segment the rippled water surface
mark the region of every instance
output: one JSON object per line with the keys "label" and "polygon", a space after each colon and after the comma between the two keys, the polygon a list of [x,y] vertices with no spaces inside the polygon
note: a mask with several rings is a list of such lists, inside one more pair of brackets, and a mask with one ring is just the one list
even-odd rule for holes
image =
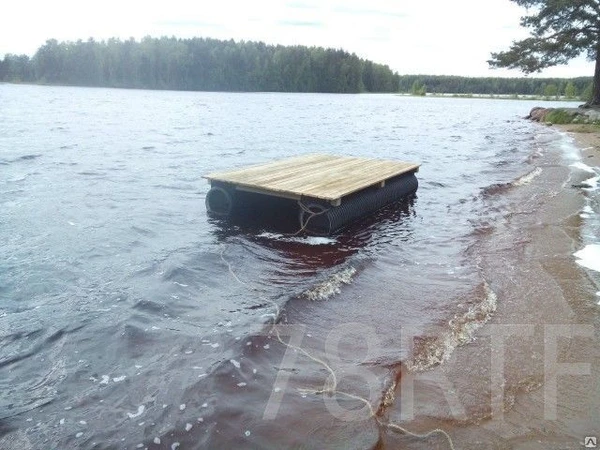
{"label": "rippled water surface", "polygon": [[[536,161],[556,136],[521,118],[536,104],[524,101],[405,97],[390,95],[245,94],[168,92],[0,85],[0,434],[8,434],[22,448],[177,448],[284,448],[302,444],[310,448],[325,448],[324,442],[344,442],[345,428],[332,426],[333,418],[317,413],[324,398],[308,394],[301,388],[320,389],[331,374],[322,366],[279,342],[270,325],[275,315],[281,323],[302,326],[285,332],[316,355],[334,356],[347,367],[370,366],[374,384],[384,386],[392,368],[401,363],[421,370],[445,360],[463,338],[485,322],[498,301],[482,275],[476,247],[506,207],[501,192],[538,176]],[[419,191],[412,201],[388,208],[330,238],[294,237],[259,224],[232,226],[206,217],[204,201],[208,186],[202,174],[311,152],[407,160],[421,163]],[[400,343],[399,326],[419,330],[446,325],[454,317],[443,344],[424,341],[410,355]],[[359,381],[339,378],[345,389],[376,402],[384,387],[366,392]]]}

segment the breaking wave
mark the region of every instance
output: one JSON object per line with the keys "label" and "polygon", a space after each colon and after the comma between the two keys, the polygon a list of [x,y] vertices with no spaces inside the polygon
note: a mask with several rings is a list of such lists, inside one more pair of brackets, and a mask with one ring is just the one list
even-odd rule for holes
{"label": "breaking wave", "polygon": [[482,190],[482,197],[488,197],[504,193],[512,188],[517,187],[528,185],[542,173],[542,168],[536,166],[536,168],[524,175],[510,182],[506,183],[500,183],[491,185],[487,187]]}
{"label": "breaking wave", "polygon": [[329,278],[306,291],[302,295],[303,297],[313,301],[320,301],[325,300],[341,292],[341,288],[344,284],[348,285],[352,282],[353,278],[357,271],[355,267],[347,267],[329,277]]}
{"label": "breaking wave", "polygon": [[530,183],[542,173],[542,169],[540,167],[536,167],[535,169],[528,173],[520,177],[512,182],[511,185],[516,187],[518,186],[522,186],[530,184]]}
{"label": "breaking wave", "polygon": [[497,296],[485,281],[480,287],[483,291],[483,300],[475,305],[471,306],[467,312],[461,315],[457,315],[448,322],[449,329],[437,336],[423,337],[416,343],[412,358],[406,363],[406,367],[413,372],[420,372],[425,371],[441,364],[449,359],[455,349],[470,342],[473,338],[475,331],[482,327],[491,317],[497,307]]}

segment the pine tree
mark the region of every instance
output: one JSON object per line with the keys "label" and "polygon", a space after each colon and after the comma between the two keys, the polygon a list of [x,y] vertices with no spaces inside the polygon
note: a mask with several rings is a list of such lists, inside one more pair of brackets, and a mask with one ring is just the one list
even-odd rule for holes
{"label": "pine tree", "polygon": [[587,106],[600,105],[600,2],[596,0],[510,0],[521,6],[526,7],[529,14],[521,18],[521,25],[531,30],[531,37],[518,41],[514,41],[508,51],[492,53],[491,58],[488,62],[492,67],[506,67],[519,69],[526,73],[537,72],[545,68],[566,63],[584,52],[590,60],[595,61],[595,68],[593,90],[593,94]]}

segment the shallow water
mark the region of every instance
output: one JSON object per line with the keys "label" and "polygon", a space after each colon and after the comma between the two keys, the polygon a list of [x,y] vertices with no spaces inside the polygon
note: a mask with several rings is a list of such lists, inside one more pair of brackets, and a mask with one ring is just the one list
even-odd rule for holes
{"label": "shallow water", "polygon": [[[497,224],[508,214],[527,214],[527,204],[515,201],[513,193],[541,178],[546,164],[559,164],[573,147],[566,137],[521,119],[535,104],[527,101],[405,97],[388,95],[260,94],[195,93],[0,85],[0,250],[0,434],[26,448],[215,448],[345,447],[370,448],[373,421],[339,418],[360,408],[350,396],[332,406],[326,396],[314,394],[335,371],[339,389],[378,404],[402,366],[419,373],[443,363],[491,318],[502,300],[488,282],[482,244],[497,232]],[[330,238],[289,237],[284,230],[252,224],[231,225],[207,218],[203,200],[208,189],[202,174],[310,152],[323,152],[421,162],[419,191],[413,200],[390,207]],[[597,197],[589,190],[587,226],[596,231]],[[270,323],[278,318],[282,340],[309,350],[312,359],[279,341]],[[406,347],[401,328],[416,339],[414,348]],[[592,231],[581,245],[594,244]]]}

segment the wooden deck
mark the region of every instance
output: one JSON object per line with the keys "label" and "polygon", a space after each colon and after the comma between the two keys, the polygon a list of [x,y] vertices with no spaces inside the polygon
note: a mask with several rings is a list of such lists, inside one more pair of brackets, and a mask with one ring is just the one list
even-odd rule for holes
{"label": "wooden deck", "polygon": [[232,184],[236,189],[293,199],[299,199],[303,197],[310,197],[325,200],[336,206],[340,204],[343,197],[371,186],[378,185],[383,186],[386,180],[408,172],[417,171],[420,165],[406,162],[320,154],[309,154],[236,170],[205,175],[204,177],[212,182],[220,182]]}

